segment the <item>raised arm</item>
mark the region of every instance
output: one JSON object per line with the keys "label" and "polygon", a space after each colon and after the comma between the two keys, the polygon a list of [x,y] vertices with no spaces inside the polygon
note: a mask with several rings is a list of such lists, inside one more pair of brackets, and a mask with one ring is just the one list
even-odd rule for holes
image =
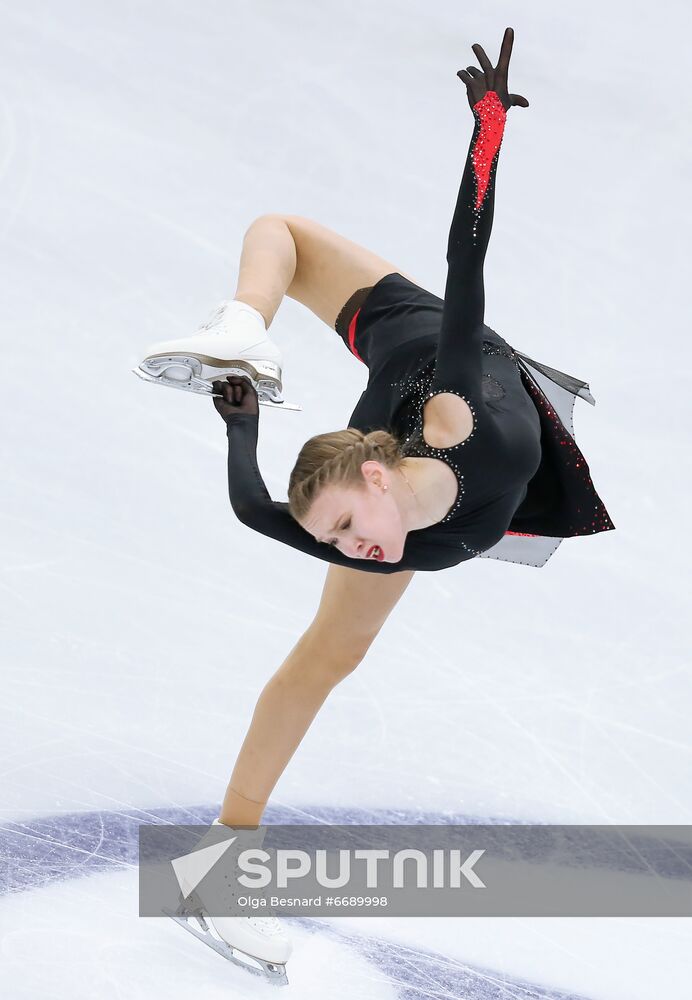
{"label": "raised arm", "polygon": [[507,92],[507,75],[513,40],[513,31],[509,27],[505,33],[497,67],[493,68],[480,44],[472,46],[484,71],[471,66],[457,74],[467,86],[468,98],[475,122],[449,235],[447,254],[448,271],[433,391],[453,389],[477,399],[481,390],[481,350],[484,319],[484,292],[483,267],[493,221],[496,170],[508,107],[529,105],[525,98]]}

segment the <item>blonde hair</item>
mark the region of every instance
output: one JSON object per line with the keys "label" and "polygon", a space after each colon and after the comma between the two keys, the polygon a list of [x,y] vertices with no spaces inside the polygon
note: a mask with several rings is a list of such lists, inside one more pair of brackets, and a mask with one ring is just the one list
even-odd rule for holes
{"label": "blonde hair", "polygon": [[299,522],[305,518],[320,491],[330,485],[340,485],[364,488],[365,480],[361,470],[362,463],[369,460],[377,460],[387,468],[396,469],[402,464],[404,457],[400,441],[388,431],[379,429],[366,433],[352,427],[347,429],[313,436],[302,447],[290,476],[288,490],[289,513]]}

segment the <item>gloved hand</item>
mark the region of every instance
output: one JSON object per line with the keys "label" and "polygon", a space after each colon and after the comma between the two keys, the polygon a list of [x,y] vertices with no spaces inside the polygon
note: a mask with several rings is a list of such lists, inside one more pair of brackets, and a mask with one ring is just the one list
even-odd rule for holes
{"label": "gloved hand", "polygon": [[459,70],[456,75],[466,84],[469,103],[472,111],[476,103],[482,99],[488,91],[494,91],[498,96],[506,111],[512,106],[529,107],[529,102],[520,95],[508,93],[507,74],[514,36],[513,28],[508,27],[505,32],[497,67],[493,67],[482,47],[477,43],[472,46],[483,72],[474,66],[470,66],[465,70]]}
{"label": "gloved hand", "polygon": [[212,383],[213,392],[217,394],[213,398],[214,405],[217,411],[227,423],[232,418],[233,414],[248,413],[257,415],[259,411],[258,395],[248,376],[226,375],[226,381],[216,380]]}

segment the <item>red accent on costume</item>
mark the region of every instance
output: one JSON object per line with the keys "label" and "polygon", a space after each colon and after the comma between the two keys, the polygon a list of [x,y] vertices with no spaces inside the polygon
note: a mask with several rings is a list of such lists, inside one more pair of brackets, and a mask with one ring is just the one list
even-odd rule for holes
{"label": "red accent on costume", "polygon": [[354,315],[349,325],[348,332],[348,341],[350,350],[361,362],[365,363],[355,347],[355,339],[357,319],[361,310],[360,307]]}
{"label": "red accent on costume", "polygon": [[477,138],[472,155],[476,184],[476,196],[475,211],[479,212],[485,197],[490,178],[493,161],[499,150],[502,140],[506,117],[506,111],[496,92],[488,91],[484,97],[474,106],[474,112],[480,121],[480,131]]}

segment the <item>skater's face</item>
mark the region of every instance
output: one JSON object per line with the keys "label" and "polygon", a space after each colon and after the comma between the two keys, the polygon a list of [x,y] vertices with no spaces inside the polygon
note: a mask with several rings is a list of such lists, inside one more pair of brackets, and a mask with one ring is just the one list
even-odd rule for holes
{"label": "skater's face", "polygon": [[390,471],[379,462],[369,461],[362,465],[364,482],[362,487],[337,485],[325,487],[316,498],[301,525],[318,540],[332,545],[349,558],[368,558],[386,562],[398,562],[402,558],[406,535],[406,530],[390,484]]}

